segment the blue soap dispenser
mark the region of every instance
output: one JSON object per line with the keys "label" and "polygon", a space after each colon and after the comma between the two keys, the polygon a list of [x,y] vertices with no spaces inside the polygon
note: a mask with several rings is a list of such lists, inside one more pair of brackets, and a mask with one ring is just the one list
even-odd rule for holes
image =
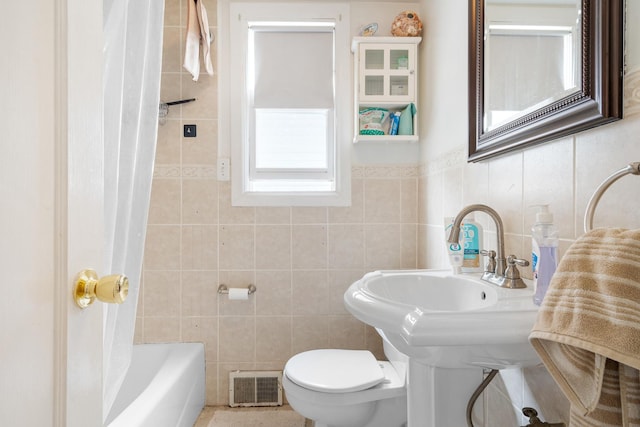
{"label": "blue soap dispenser", "polygon": [[532,260],[533,282],[535,291],[533,300],[536,305],[540,305],[548,289],[552,277],[555,272],[558,261],[558,255],[557,253],[559,240],[558,239],[559,233],[553,223],[553,214],[549,212],[549,205],[535,205],[539,210],[536,215],[536,222],[532,228]]}

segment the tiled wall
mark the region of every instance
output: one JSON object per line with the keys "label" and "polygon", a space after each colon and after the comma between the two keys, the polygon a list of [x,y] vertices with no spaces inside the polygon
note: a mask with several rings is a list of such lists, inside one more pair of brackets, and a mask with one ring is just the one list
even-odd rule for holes
{"label": "tiled wall", "polygon": [[[423,88],[430,96],[431,104],[422,109],[430,132],[423,147],[423,166],[419,183],[419,267],[436,268],[448,265],[443,250],[444,233],[442,227],[443,217],[455,215],[462,207],[474,203],[484,203],[494,208],[502,216],[506,234],[506,251],[530,260],[531,246],[531,227],[535,219],[534,204],[550,203],[560,234],[560,255],[583,233],[583,218],[588,200],[600,183],[608,176],[631,162],[640,160],[640,59],[637,29],[628,25],[626,29],[626,66],[624,82],[624,119],[620,121],[528,149],[519,151],[479,163],[466,163],[467,130],[459,124],[466,122],[465,112],[450,99],[466,100],[466,56],[452,56],[451,51],[466,51],[466,15],[459,13],[467,7],[467,0],[456,0],[451,2],[422,2],[426,14],[440,18],[427,27],[424,67],[432,78],[425,80]],[[543,366],[519,370],[503,371],[489,386],[483,398],[486,418],[485,427],[511,427],[528,424],[521,414],[522,406],[536,407],[544,422],[569,421],[569,403]],[[636,176],[627,176],[618,181],[603,195],[595,214],[595,226],[640,228],[638,190],[640,183]],[[480,214],[475,218],[486,226],[485,246],[495,247],[495,228],[486,215]],[[635,22],[640,16],[640,3],[627,2],[627,22]],[[531,273],[528,268],[520,270],[530,279]]]}
{"label": "tiled wall", "polygon": [[[333,347],[373,350],[379,357],[383,357],[379,338],[374,331],[352,317],[344,309],[342,298],[347,287],[366,272],[377,269],[415,268],[417,264],[417,232],[418,168],[413,165],[365,165],[352,167],[352,206],[342,208],[232,207],[230,201],[230,183],[216,181],[217,145],[217,109],[216,78],[203,74],[196,83],[182,69],[183,7],[179,0],[167,0],[161,101],[196,97],[196,102],[172,107],[164,123],[160,125],[144,264],[144,273],[136,334],[138,342],[201,341],[206,345],[207,405],[226,404],[228,400],[228,372],[237,369],[281,369],[292,354],[311,349]],[[232,287],[256,284],[257,292],[246,301],[232,301],[216,292],[220,282]],[[183,138],[183,124],[197,124],[197,138]],[[215,1],[205,1],[211,22],[215,22]]]}

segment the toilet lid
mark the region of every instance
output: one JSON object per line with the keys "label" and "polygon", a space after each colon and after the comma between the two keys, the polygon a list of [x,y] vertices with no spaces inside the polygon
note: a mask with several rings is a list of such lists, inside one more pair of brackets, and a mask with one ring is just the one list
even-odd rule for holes
{"label": "toilet lid", "polygon": [[331,393],[355,392],[369,388],[382,382],[385,378],[383,370],[371,352],[362,350],[349,350],[321,349],[304,352],[293,356],[287,363],[285,367],[285,373],[290,380],[301,386],[312,390]]}

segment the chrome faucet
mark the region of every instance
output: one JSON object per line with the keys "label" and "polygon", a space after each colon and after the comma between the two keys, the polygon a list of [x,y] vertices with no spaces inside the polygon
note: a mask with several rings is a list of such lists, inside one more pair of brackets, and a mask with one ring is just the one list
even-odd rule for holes
{"label": "chrome faucet", "polygon": [[519,259],[512,255],[505,259],[504,236],[504,228],[503,223],[498,213],[490,207],[482,204],[473,204],[462,209],[454,219],[448,239],[448,243],[459,243],[459,236],[463,219],[470,213],[476,211],[483,212],[489,215],[494,221],[496,225],[497,241],[497,246],[496,251],[482,251],[483,255],[489,255],[490,259],[488,267],[481,278],[484,280],[502,287],[513,288],[525,288],[526,286],[522,280],[516,265],[525,266],[530,265],[527,260]]}

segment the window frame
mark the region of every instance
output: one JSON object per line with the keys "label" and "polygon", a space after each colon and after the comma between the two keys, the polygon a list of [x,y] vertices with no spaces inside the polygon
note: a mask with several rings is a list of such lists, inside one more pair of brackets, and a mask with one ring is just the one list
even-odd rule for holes
{"label": "window frame", "polygon": [[[229,25],[228,31],[221,27],[219,64],[229,64],[220,68],[220,82],[229,81],[228,87],[220,87],[219,141],[229,141],[229,148],[219,143],[219,157],[225,157],[225,147],[231,155],[231,197],[233,206],[349,206],[351,196],[350,160],[351,144],[350,137],[351,61],[348,12],[350,7],[345,3],[266,3],[227,2],[221,4],[223,10],[228,7]],[[334,121],[333,153],[329,154],[329,168],[333,175],[332,188],[314,185],[305,186],[304,182],[297,184],[298,190],[280,191],[264,191],[261,185],[251,185],[251,178],[255,179],[259,176],[267,180],[286,181],[288,177],[297,175],[294,170],[276,173],[260,173],[256,175],[252,169],[251,156],[256,154],[252,151],[249,125],[255,122],[248,116],[252,113],[247,92],[247,66],[249,23],[262,22],[325,22],[329,20],[335,23],[334,35],[335,81],[334,111],[331,116]],[[228,38],[222,38],[222,34],[227,34]]]}

